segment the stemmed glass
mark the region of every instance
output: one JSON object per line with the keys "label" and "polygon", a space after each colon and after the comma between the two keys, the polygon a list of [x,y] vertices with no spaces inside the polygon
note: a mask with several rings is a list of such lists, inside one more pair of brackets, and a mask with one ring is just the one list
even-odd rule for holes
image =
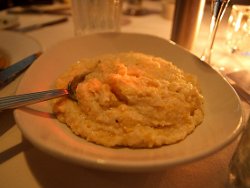
{"label": "stemmed glass", "polygon": [[[250,187],[250,172],[249,168],[250,164],[250,156],[249,152],[250,146],[250,119],[249,119],[244,131],[242,134],[241,138],[234,154],[229,164],[229,172],[228,183],[227,187],[233,188],[240,187]],[[211,22],[210,29],[209,38],[207,46],[204,51],[200,59],[209,64],[211,64],[211,55],[213,47],[215,36],[220,22],[224,14],[230,0],[212,0],[211,9],[212,7],[212,14],[213,14]]]}
{"label": "stemmed glass", "polygon": [[200,59],[205,62],[209,64],[211,63],[211,55],[216,34],[219,24],[224,14],[230,0],[212,0],[211,5],[212,17],[210,25],[210,29],[207,46],[206,47]]}

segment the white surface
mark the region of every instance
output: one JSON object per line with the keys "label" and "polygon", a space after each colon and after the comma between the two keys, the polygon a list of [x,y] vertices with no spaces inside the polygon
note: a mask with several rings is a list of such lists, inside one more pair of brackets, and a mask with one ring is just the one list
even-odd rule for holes
{"label": "white surface", "polygon": [[[15,32],[5,31],[0,31],[0,49],[4,51],[8,57],[9,59],[10,64],[13,64],[26,57],[34,53],[43,51],[41,46],[37,40],[27,35]],[[1,89],[0,90],[0,97],[6,95],[12,95],[15,93],[15,89],[18,84],[19,83],[22,76],[17,77],[15,80],[5,87]]]}
{"label": "white surface", "polygon": [[[35,145],[45,151],[54,155],[80,164],[86,166],[104,169],[135,171],[152,170],[195,160],[213,153],[217,151],[235,139],[242,127],[242,112],[239,100],[235,93],[225,80],[215,71],[190,53],[167,41],[153,36],[138,34],[114,34],[100,34],[74,38],[62,42],[55,46],[39,57],[26,73],[18,87],[17,94],[19,94],[52,89],[56,79],[60,75],[73,63],[82,58],[89,57],[94,57],[103,54],[134,51],[158,56],[171,61],[177,66],[185,71],[193,74],[198,77],[205,100],[205,118],[202,124],[190,135],[185,140],[178,143],[158,148],[150,149],[132,149],[124,148],[118,149],[108,148],[86,142],[84,139],[80,139],[71,133],[66,125],[59,123],[51,113],[51,107],[49,102],[45,102],[21,109],[15,110],[15,117],[20,128],[26,137]],[[227,96],[223,96],[226,91]],[[43,76],[46,71],[46,77]],[[50,67],[49,71],[46,67]],[[212,92],[216,90],[216,94]]]}
{"label": "white surface", "polygon": [[[157,172],[127,173],[108,172],[96,170],[91,170],[87,168],[60,160],[51,156],[31,145],[21,134],[15,122],[11,111],[0,112],[0,182],[1,188],[25,188],[29,187],[36,188],[44,187],[49,188],[60,187],[77,188],[83,187],[94,188],[98,187],[109,188],[181,188],[185,187],[192,188],[223,188],[227,187],[228,164],[237,143],[235,142],[212,155],[196,162],[165,169]],[[170,39],[171,25],[171,21],[163,19],[159,14],[153,14],[141,17],[124,17],[124,21],[128,23],[122,26],[122,32],[131,32],[152,34],[166,39]],[[27,33],[29,35],[38,40],[46,50],[58,42],[73,36],[73,24],[70,19],[68,22],[47,27]],[[199,56],[202,52],[208,36],[208,32],[210,17],[210,7],[207,6],[197,43],[195,46],[194,53]],[[223,45],[225,41],[225,18],[223,22],[216,37],[214,54],[218,50],[223,51]],[[158,1],[145,1],[144,7],[152,9],[151,3],[156,4],[156,7],[160,7]],[[20,22],[28,22],[33,15],[20,15]],[[230,60],[230,54],[221,52],[221,56]],[[249,105],[242,103],[245,112],[249,113]],[[230,63],[234,65],[242,62],[232,60]],[[204,139],[204,142],[209,142],[212,138]],[[246,63],[244,69],[249,69]],[[216,61],[221,59],[214,56]],[[0,91],[1,96],[6,93]],[[225,17],[228,15],[228,10]]]}

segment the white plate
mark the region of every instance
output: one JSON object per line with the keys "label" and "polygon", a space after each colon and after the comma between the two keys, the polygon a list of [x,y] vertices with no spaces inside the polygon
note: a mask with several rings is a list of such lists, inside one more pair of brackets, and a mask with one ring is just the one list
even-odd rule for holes
{"label": "white plate", "polygon": [[200,61],[198,58],[174,44],[162,39],[147,35],[135,34],[101,34],[69,39],[55,46],[42,55],[30,68],[26,73],[19,86],[17,93],[25,93],[51,89],[57,77],[66,70],[68,66],[83,57],[90,57],[102,54],[131,51],[137,51],[162,57],[173,62],[182,69],[198,76],[205,99],[205,118],[203,123],[197,127],[193,133],[189,135],[186,139],[176,144],[161,147],[152,149],[138,149],[120,148],[118,149],[108,148],[90,143],[76,136],[68,129],[66,125],[59,123],[55,117],[51,114],[51,110],[49,102],[45,102],[21,109],[15,110],[15,118],[23,134],[37,147],[55,156],[86,166],[97,168],[122,171],[137,171],[159,169],[196,160],[218,151],[236,138],[242,127],[242,111],[238,96],[226,81],[217,73],[206,64]]}
{"label": "white plate", "polygon": [[[36,40],[27,35],[15,32],[7,31],[0,31],[0,53],[3,52],[7,57],[10,64],[13,64],[22,59],[32,54],[43,50],[41,46]],[[19,83],[21,77],[20,75],[17,79],[2,89],[0,91],[0,96],[12,95],[14,93],[18,83]]]}

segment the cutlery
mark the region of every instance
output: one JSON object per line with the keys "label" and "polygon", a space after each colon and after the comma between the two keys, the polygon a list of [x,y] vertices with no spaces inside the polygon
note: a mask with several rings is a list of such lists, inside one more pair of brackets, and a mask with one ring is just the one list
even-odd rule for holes
{"label": "cutlery", "polygon": [[67,89],[54,89],[56,90],[51,90],[38,92],[25,94],[19,95],[9,96],[0,98],[0,111],[10,109],[18,108],[20,107],[29,105],[44,101],[59,97],[65,95],[66,95],[69,93]]}
{"label": "cutlery", "polygon": [[13,31],[22,32],[26,32],[42,28],[43,27],[49,26],[52,25],[59,23],[64,22],[68,20],[67,16],[64,16],[60,17],[56,19],[48,21],[42,22],[43,23],[38,23],[26,26],[27,27],[23,27],[12,29]]}
{"label": "cutlery", "polygon": [[12,109],[24,106],[29,105],[48,100],[66,95],[68,95],[71,100],[77,101],[76,96],[76,91],[77,85],[85,79],[86,74],[81,74],[81,75],[74,77],[70,83],[68,84],[68,88],[66,89],[57,89],[44,91],[31,93],[18,95],[4,97],[0,98],[0,111],[8,109]]}
{"label": "cutlery", "polygon": [[33,54],[27,57],[12,65],[0,71],[0,88],[4,87],[12,81],[25,70],[31,65],[34,61],[41,53],[39,52],[34,54]]}
{"label": "cutlery", "polygon": [[[0,98],[0,111],[8,109],[12,109],[33,104],[40,102],[67,95],[73,100],[77,101],[76,96],[76,90],[78,83],[82,82],[85,78],[86,74],[82,74],[73,78],[71,82],[68,84],[68,88],[66,89],[57,89],[44,91],[25,94],[10,96]],[[239,95],[245,99],[248,104],[250,104],[250,95],[242,88],[236,83],[232,83],[232,81],[229,82]]]}

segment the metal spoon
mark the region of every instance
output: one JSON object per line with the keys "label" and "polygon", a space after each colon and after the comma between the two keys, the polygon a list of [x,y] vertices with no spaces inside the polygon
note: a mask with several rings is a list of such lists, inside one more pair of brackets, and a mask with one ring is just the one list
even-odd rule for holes
{"label": "metal spoon", "polygon": [[58,89],[50,90],[39,92],[25,94],[10,96],[0,98],[0,111],[8,109],[12,109],[37,103],[66,95],[68,95],[70,99],[77,101],[76,96],[76,91],[77,85],[85,79],[86,74],[75,76],[72,80],[68,85],[68,89]]}

